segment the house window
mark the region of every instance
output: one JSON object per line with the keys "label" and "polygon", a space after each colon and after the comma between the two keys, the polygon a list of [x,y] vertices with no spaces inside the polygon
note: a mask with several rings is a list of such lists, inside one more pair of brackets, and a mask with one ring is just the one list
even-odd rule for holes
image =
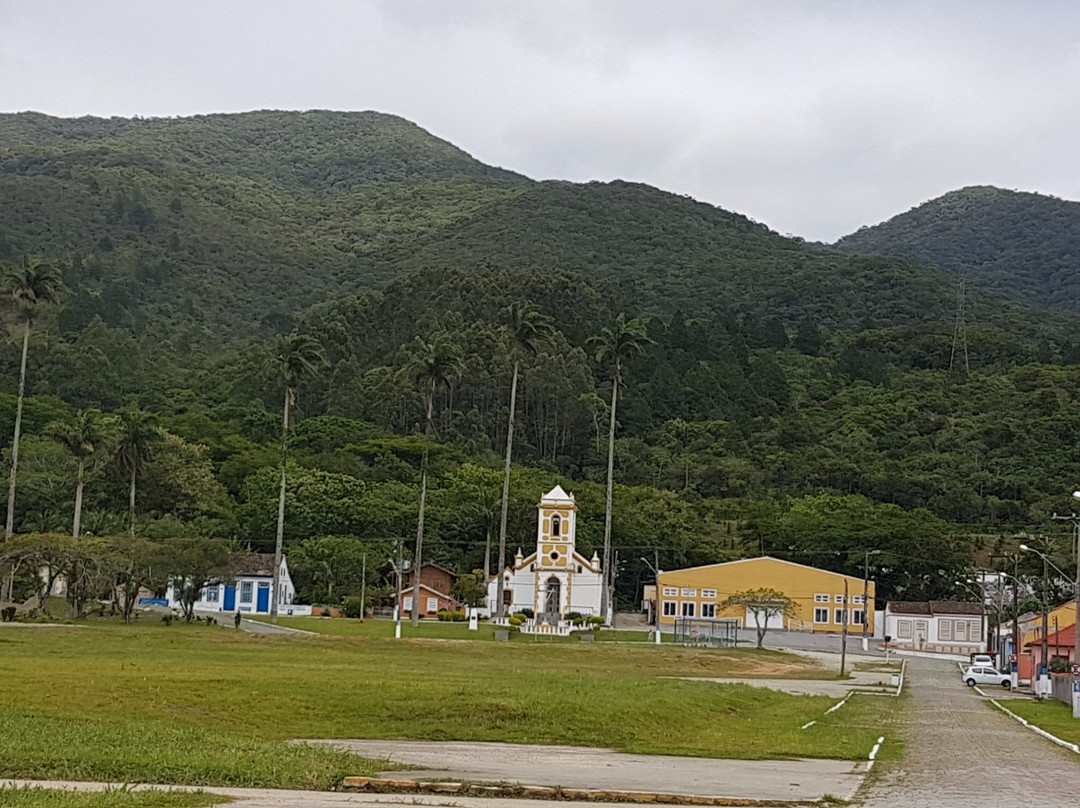
{"label": "house window", "polygon": [[403,611],[412,612],[413,600],[412,596],[407,596],[403,598]]}
{"label": "house window", "polygon": [[716,618],[716,603],[701,603],[701,617],[706,618]]}
{"label": "house window", "polygon": [[832,600],[828,594],[815,594],[814,599],[814,603],[828,603]]}
{"label": "house window", "polygon": [[981,636],[982,630],[981,621],[968,621],[969,625],[969,636],[971,641],[978,641]]}
{"label": "house window", "polygon": [[437,597],[428,597],[427,600],[427,613],[437,613],[438,609],[439,602]]}
{"label": "house window", "polygon": [[241,581],[240,598],[240,602],[246,604],[251,604],[253,597],[253,587],[251,581]]}
{"label": "house window", "polygon": [[864,601],[863,596],[859,595],[855,595],[850,598],[852,604],[861,605]]}
{"label": "house window", "polygon": [[673,617],[677,615],[677,603],[674,601],[663,601],[662,608],[663,606],[663,616],[668,617]]}
{"label": "house window", "polygon": [[693,602],[687,601],[682,603],[682,617],[694,617],[696,604]]}
{"label": "house window", "polygon": [[844,602],[844,596],[839,594],[834,596],[834,602],[839,604],[843,604]]}
{"label": "house window", "polygon": [[953,626],[954,630],[954,640],[958,642],[968,642],[968,626],[966,621],[955,621]]}
{"label": "house window", "polygon": [[552,537],[559,537],[561,529],[561,520],[559,516],[555,515],[552,520]]}
{"label": "house window", "polygon": [[822,607],[815,607],[814,612],[814,623],[819,624],[827,624],[829,621],[829,609]]}
{"label": "house window", "polygon": [[674,587],[663,587],[663,596],[678,596],[678,589]]}
{"label": "house window", "polygon": [[682,597],[697,597],[697,590],[693,588],[682,588],[681,593]]}
{"label": "house window", "polygon": [[912,626],[910,620],[899,620],[897,623],[897,639],[912,639]]}
{"label": "house window", "polygon": [[943,641],[951,641],[953,637],[953,625],[951,620],[940,620],[939,622],[938,629],[939,639]]}
{"label": "house window", "polygon": [[717,590],[713,589],[702,589],[701,594],[703,598],[717,598]]}
{"label": "house window", "polygon": [[842,625],[845,623],[845,609],[834,609],[834,623]]}
{"label": "house window", "polygon": [[853,625],[863,626],[864,622],[864,610],[860,609],[854,609],[851,613],[851,621]]}
{"label": "house window", "polygon": [[220,588],[218,584],[205,588],[203,595],[203,599],[205,602],[216,603],[220,601]]}

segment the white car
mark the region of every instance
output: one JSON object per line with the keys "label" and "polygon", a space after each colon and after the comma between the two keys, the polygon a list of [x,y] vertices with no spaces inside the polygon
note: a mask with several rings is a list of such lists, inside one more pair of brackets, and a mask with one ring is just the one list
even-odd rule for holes
{"label": "white car", "polygon": [[990,667],[994,667],[994,661],[991,655],[987,654],[975,654],[971,659],[971,666]]}
{"label": "white car", "polygon": [[970,687],[977,685],[1000,685],[1006,688],[1011,688],[1011,676],[988,666],[971,666],[964,670],[962,676],[963,681]]}

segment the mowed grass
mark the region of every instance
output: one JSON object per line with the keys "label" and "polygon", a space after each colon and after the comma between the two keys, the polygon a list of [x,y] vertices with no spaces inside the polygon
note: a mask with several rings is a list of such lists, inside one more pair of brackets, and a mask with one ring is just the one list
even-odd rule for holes
{"label": "mowed grass", "polygon": [[[897,700],[859,697],[825,719],[829,698],[790,696],[744,686],[706,685],[663,678],[672,676],[821,675],[821,671],[802,659],[777,652],[750,650],[715,651],[643,644],[543,644],[245,634],[214,626],[101,626],[0,631],[0,772],[2,776],[325,789],[339,786],[342,776],[371,774],[387,765],[326,750],[285,745],[293,738],[376,738],[521,742],[609,747],[628,752],[759,759],[793,757],[864,758],[880,732],[883,715]],[[811,719],[819,722],[807,731],[799,728]]]}
{"label": "mowed grass", "polygon": [[[392,638],[394,634],[394,621],[386,619],[368,619],[363,621],[349,618],[301,617],[280,617],[279,625],[330,636],[379,638]],[[468,623],[424,620],[415,628],[406,619],[402,624],[402,639],[453,639],[483,641],[494,641],[495,625],[485,622],[480,622],[476,631],[469,630]],[[593,633],[594,642],[637,642],[644,643],[649,641],[649,631],[604,629]],[[510,640],[515,643],[548,643],[561,644],[582,642],[580,636],[556,637],[515,633]],[[665,643],[672,643],[672,634],[661,637]],[[269,618],[246,618],[268,623]]]}
{"label": "mowed grass", "polygon": [[[1065,741],[1080,744],[1080,720],[1073,718],[1071,706],[1053,699],[1047,699],[1042,701],[1013,699],[1002,702],[1008,709],[1031,723]],[[988,704],[993,709],[998,709]]]}
{"label": "mowed grass", "polygon": [[113,790],[95,793],[77,792],[36,788],[0,788],[0,805],[4,808],[202,808],[230,803],[230,799],[200,792],[182,793],[178,792]]}

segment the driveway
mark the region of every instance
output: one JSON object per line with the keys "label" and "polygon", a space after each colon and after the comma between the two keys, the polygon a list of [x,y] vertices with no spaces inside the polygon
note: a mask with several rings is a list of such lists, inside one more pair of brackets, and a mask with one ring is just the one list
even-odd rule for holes
{"label": "driveway", "polygon": [[606,749],[522,744],[369,740],[326,740],[322,741],[297,741],[333,747],[369,758],[422,767],[418,770],[389,772],[386,776],[399,780],[458,781],[498,783],[603,790],[611,790],[763,800],[817,800],[827,794],[850,800],[864,779],[865,767],[862,762],[819,760],[746,761],[688,757],[633,755]]}
{"label": "driveway", "polygon": [[869,808],[1013,808],[1023,805],[1036,805],[1040,808],[1075,808],[1080,800],[1080,757],[1041,738],[991,706],[961,682],[955,662],[909,658],[906,686],[910,701],[902,717],[907,758],[901,763],[884,765],[880,778],[869,788],[862,805]]}

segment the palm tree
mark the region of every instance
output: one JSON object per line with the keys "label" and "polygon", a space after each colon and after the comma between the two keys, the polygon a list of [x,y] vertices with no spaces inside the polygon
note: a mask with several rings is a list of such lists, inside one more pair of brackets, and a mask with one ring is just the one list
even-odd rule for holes
{"label": "palm tree", "polygon": [[5,541],[14,535],[14,511],[16,491],[18,459],[25,386],[28,346],[31,327],[39,308],[58,301],[62,295],[64,288],[58,273],[50,264],[37,263],[31,266],[10,268],[4,273],[2,293],[13,302],[18,318],[23,323],[23,341],[11,462],[5,532]]}
{"label": "palm tree", "polygon": [[120,436],[117,457],[117,462],[121,469],[129,474],[129,529],[131,537],[135,537],[136,495],[136,483],[137,477],[151,458],[155,447],[162,439],[161,431],[151,414],[132,405],[124,408],[119,413]]}
{"label": "palm tree", "polygon": [[327,362],[323,347],[317,339],[308,335],[300,334],[294,330],[290,335],[278,337],[274,350],[264,365],[266,369],[283,380],[285,385],[281,445],[281,466],[273,582],[271,597],[271,620],[277,624],[283,543],[286,487],[287,440],[291,424],[290,409],[296,402],[296,386],[301,376],[315,376]]}
{"label": "palm tree", "polygon": [[72,532],[72,537],[78,540],[80,536],[83,496],[87,466],[94,467],[108,456],[116,442],[117,432],[115,423],[96,409],[85,409],[77,412],[72,422],[52,422],[46,426],[45,432],[63,445],[75,458],[77,462],[75,505]]}
{"label": "palm tree", "polygon": [[617,393],[622,381],[622,372],[624,363],[643,353],[652,342],[648,337],[645,322],[638,318],[627,321],[625,314],[620,313],[612,326],[603,328],[600,334],[590,339],[588,344],[594,349],[596,361],[600,364],[612,366],[612,395],[611,399],[608,448],[606,503],[602,567],[604,579],[601,595],[601,614],[607,617],[613,581],[611,566],[611,537],[614,457]]}
{"label": "palm tree", "polygon": [[461,372],[463,362],[461,349],[445,334],[436,334],[430,343],[417,336],[408,349],[408,360],[401,373],[414,384],[423,397],[426,416],[425,439],[421,467],[421,484],[416,543],[413,564],[413,596],[411,614],[412,626],[418,626],[420,610],[420,576],[427,488],[428,460],[431,436],[434,431],[433,418],[434,397],[440,388],[450,389]]}
{"label": "palm tree", "polygon": [[536,355],[543,344],[550,343],[555,334],[552,318],[522,304],[512,304],[508,310],[509,317],[507,327],[511,350],[514,361],[509,410],[499,539],[496,592],[496,617],[503,617],[505,608],[503,602],[507,525],[513,437],[514,438],[516,398],[520,364],[523,355]]}

